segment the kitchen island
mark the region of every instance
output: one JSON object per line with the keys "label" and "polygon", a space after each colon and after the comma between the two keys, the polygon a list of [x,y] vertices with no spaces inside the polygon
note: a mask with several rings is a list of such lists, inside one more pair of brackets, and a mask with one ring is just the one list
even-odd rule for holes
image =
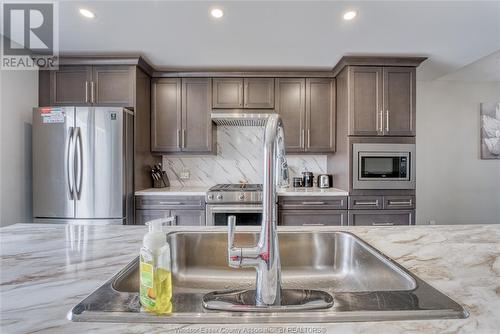
{"label": "kitchen island", "polygon": [[[163,325],[141,324],[79,323],[67,321],[66,317],[69,310],[137,256],[146,226],[108,226],[17,224],[0,229],[1,279],[1,333],[157,333],[171,330],[175,333],[239,333],[242,329],[249,333],[322,333],[326,332],[353,333],[497,333],[500,327],[500,225],[421,226],[387,227],[314,227],[319,230],[342,230],[352,232],[464,306],[471,313],[468,319],[345,323],[238,325]],[[174,227],[172,231],[187,228]]]}

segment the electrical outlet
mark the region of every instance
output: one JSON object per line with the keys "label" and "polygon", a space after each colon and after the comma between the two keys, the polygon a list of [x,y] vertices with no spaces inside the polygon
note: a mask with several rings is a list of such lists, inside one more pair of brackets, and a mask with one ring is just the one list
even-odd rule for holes
{"label": "electrical outlet", "polygon": [[190,171],[188,170],[184,170],[180,172],[180,179],[185,180],[189,180],[190,178]]}

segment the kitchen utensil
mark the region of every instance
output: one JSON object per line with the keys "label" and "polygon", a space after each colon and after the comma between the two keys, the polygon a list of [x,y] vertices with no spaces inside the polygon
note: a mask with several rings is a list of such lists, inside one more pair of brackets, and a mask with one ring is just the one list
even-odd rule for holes
{"label": "kitchen utensil", "polygon": [[303,187],[303,178],[299,177],[293,177],[293,187],[295,188],[299,187]]}
{"label": "kitchen utensil", "polygon": [[302,171],[303,177],[303,187],[313,187],[313,184],[314,176],[312,172],[304,171],[303,173]]}
{"label": "kitchen utensil", "polygon": [[333,182],[333,178],[332,174],[321,174],[317,176],[317,184],[319,188],[328,188],[332,187]]}

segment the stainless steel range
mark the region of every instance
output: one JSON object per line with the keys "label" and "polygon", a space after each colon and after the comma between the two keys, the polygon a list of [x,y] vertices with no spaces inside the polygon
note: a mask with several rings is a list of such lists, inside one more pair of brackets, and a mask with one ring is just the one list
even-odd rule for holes
{"label": "stainless steel range", "polygon": [[262,216],[262,184],[219,184],[209,189],[206,198],[207,205],[206,216],[207,226],[216,225],[227,225],[227,217],[231,215],[236,216],[237,225],[260,225]]}

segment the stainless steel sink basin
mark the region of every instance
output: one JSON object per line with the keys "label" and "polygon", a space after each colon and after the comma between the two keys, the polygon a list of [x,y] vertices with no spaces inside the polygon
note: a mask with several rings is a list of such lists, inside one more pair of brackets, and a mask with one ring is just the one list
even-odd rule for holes
{"label": "stainless steel sink basin", "polygon": [[[299,231],[279,233],[283,289],[309,289],[320,290],[330,293],[335,300],[332,308],[314,311],[261,313],[236,313],[205,310],[202,306],[202,298],[206,293],[217,290],[252,289],[255,283],[255,270],[230,269],[227,264],[227,234],[223,232],[190,231],[169,233],[168,238],[172,251],[172,266],[174,297],[174,312],[168,316],[155,316],[141,311],[138,299],[139,281],[138,258],[133,261],[101,287],[72,309],[69,317],[74,321],[185,323],[300,322],[370,321],[379,320],[425,319],[434,318],[464,318],[468,314],[462,307],[351,233],[343,232],[309,232]],[[248,232],[236,234],[236,245],[249,246],[256,243],[257,233]]]}

